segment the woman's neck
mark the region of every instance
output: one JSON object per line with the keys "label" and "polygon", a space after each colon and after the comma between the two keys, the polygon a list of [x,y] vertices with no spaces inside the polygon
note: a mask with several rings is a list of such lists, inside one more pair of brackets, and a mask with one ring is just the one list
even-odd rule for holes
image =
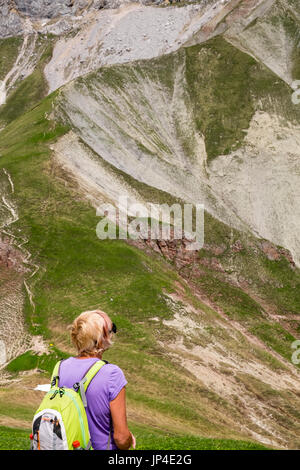
{"label": "woman's neck", "polygon": [[81,356],[83,355],[77,355],[76,358],[79,359],[88,359],[93,358],[102,359],[102,355],[87,355]]}

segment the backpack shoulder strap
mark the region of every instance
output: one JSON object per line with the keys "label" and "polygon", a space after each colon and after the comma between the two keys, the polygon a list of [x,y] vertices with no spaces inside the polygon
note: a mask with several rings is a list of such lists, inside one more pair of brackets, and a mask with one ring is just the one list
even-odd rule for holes
{"label": "backpack shoulder strap", "polygon": [[51,378],[51,388],[58,386],[59,377],[59,373],[60,365],[62,361],[63,360],[61,360],[57,362],[53,370]]}
{"label": "backpack shoulder strap", "polygon": [[85,393],[90,383],[94,377],[99,371],[107,362],[108,361],[100,360],[99,360],[88,370],[85,376],[86,382],[85,380],[84,386]]}
{"label": "backpack shoulder strap", "polygon": [[85,407],[87,406],[86,393],[86,391],[90,383],[94,377],[104,365],[108,363],[109,362],[102,360],[98,360],[100,361],[95,362],[92,366],[86,373],[84,377],[78,384],[80,391],[81,398],[84,406]]}

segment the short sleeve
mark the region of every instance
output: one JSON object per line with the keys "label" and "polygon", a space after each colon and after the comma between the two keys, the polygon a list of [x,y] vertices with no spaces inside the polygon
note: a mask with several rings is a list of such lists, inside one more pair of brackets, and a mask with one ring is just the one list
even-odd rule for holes
{"label": "short sleeve", "polygon": [[111,401],[115,399],[123,387],[127,385],[127,382],[123,372],[118,366],[114,365],[111,370],[109,381],[109,401]]}

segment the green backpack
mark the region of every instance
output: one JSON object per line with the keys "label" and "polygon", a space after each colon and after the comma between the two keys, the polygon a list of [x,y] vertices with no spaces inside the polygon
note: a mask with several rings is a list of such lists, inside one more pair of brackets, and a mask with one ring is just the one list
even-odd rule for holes
{"label": "green backpack", "polygon": [[[51,383],[51,387],[45,396],[35,414],[32,422],[31,447],[32,450],[91,450],[91,443],[86,412],[87,401],[86,398],[86,391],[91,381],[97,373],[107,362],[100,359],[92,365],[81,381],[73,385],[73,389],[64,387],[59,387],[59,372],[61,361],[56,364],[52,374]],[[107,448],[109,448],[110,440],[110,435],[109,435]]]}

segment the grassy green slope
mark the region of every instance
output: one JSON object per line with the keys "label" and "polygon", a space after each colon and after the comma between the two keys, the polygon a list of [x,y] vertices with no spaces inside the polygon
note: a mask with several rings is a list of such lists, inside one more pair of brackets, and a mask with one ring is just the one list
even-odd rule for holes
{"label": "grassy green slope", "polygon": [[[163,320],[172,319],[174,313],[164,293],[177,291],[179,284],[194,306],[201,306],[210,336],[199,334],[198,343],[222,339],[233,350],[243,345],[241,354],[245,361],[250,353],[276,370],[285,368],[265,351],[236,342],[214,322],[216,313],[195,298],[195,290],[202,291],[223,309],[228,318],[238,321],[253,332],[268,345],[288,360],[293,334],[267,319],[259,302],[233,283],[232,271],[247,280],[267,300],[275,299],[275,307],[283,310],[288,315],[297,313],[298,297],[293,295],[299,287],[299,272],[293,269],[285,259],[270,261],[258,249],[258,242],[251,237],[245,237],[206,214],[207,243],[218,246],[226,244],[222,253],[213,256],[210,250],[203,250],[199,257],[198,275],[187,288],[183,279],[191,279],[191,266],[179,273],[173,264],[158,256],[152,256],[120,241],[99,241],[96,236],[97,219],[95,212],[79,195],[76,182],[62,171],[51,157],[49,145],[68,130],[66,126],[48,119],[53,108],[54,93],[28,112],[23,112],[36,104],[27,102],[12,118],[10,123],[0,134],[1,165],[10,173],[15,189],[13,197],[20,218],[11,228],[17,236],[19,231],[28,239],[27,248],[40,268],[29,284],[34,293],[34,310],[28,299],[24,308],[28,327],[33,334],[41,334],[54,346],[49,347],[50,355],[38,357],[28,352],[11,363],[8,369],[11,373],[39,368],[49,372],[57,358],[73,353],[65,327],[83,310],[100,307],[109,313],[118,326],[119,331],[115,345],[107,354],[107,359],[120,365],[124,370],[129,383],[128,392],[130,419],[139,439],[139,446],[147,448],[253,448],[251,443],[226,441],[220,437],[240,439],[246,436],[234,426],[244,419],[239,409],[206,387],[180,364],[172,362],[157,340],[168,340],[174,337],[174,332],[163,324]],[[16,421],[19,427],[26,429],[24,421],[28,424],[41,396],[37,393],[28,404],[18,408],[17,403],[22,402],[23,392],[18,389],[14,393],[8,388],[0,388],[0,415]],[[238,112],[234,126],[227,130],[225,115],[231,92],[227,93],[220,115],[214,114],[214,98],[204,103],[206,124],[213,118],[217,128],[221,122],[231,146],[234,129],[239,132],[252,113],[252,105],[246,91],[245,109]],[[296,402],[293,410],[287,410],[288,397],[275,393],[272,389],[241,375],[240,379],[262,400],[281,407],[287,416],[281,425],[292,430],[298,408]],[[197,76],[197,66],[204,72],[206,62],[201,55],[200,65],[194,59],[204,51],[203,47],[186,50],[187,72],[193,96],[197,97],[200,89],[190,83]],[[229,50],[217,40],[207,46],[213,56],[223,50],[225,59],[229,60]],[[8,429],[2,429],[3,435],[8,437],[4,448],[15,447],[18,436]],[[243,65],[242,79],[254,64],[250,61],[245,64],[236,57],[233,66],[238,68]],[[225,271],[217,271],[206,261],[217,257]],[[231,248],[238,238],[242,239],[243,249],[235,253]],[[167,87],[168,74],[164,75],[162,63],[156,73],[163,76]],[[37,374],[33,376],[35,383],[46,380],[46,376]],[[161,200],[165,195],[153,191],[151,198]],[[131,181],[143,193],[151,189]],[[221,70],[215,61],[216,75],[221,81]],[[198,436],[213,436],[219,440],[205,440]],[[152,317],[158,318],[158,328],[153,327]],[[217,93],[218,85],[213,82],[213,95]],[[183,435],[182,429],[189,429],[188,435]],[[24,438],[25,431],[20,431],[20,439]],[[201,102],[204,95],[196,98]],[[212,146],[211,158],[215,151]]]}
{"label": "grassy green slope", "polygon": [[[142,413],[154,415],[156,420],[176,431],[188,426],[192,432],[234,435],[226,426],[219,426],[213,412],[212,404],[207,406],[207,410],[195,408],[195,404],[202,393],[195,380],[180,367],[175,373],[171,362],[162,356],[148,321],[151,316],[170,318],[172,313],[164,298],[163,291],[172,289],[174,281],[179,279],[175,271],[162,260],[152,259],[135,248],[118,241],[101,242],[96,238],[95,228],[98,221],[94,211],[80,200],[72,181],[67,184],[61,179],[60,170],[51,162],[48,144],[66,131],[64,127],[47,120],[45,116],[50,112],[53,97],[48,97],[43,103],[10,124],[0,135],[0,144],[2,163],[13,179],[15,188],[14,200],[17,204],[20,220],[14,224],[15,234],[20,228],[29,241],[26,248],[34,255],[34,261],[42,267],[33,282],[35,311],[28,301],[25,307],[26,320],[31,331],[42,334],[55,344],[49,357],[41,357],[38,363],[27,354],[12,364],[9,369],[17,371],[37,366],[49,371],[60,354],[56,347],[58,333],[55,329],[59,324],[64,329],[80,311],[100,306],[109,313],[118,324],[119,332],[117,344],[107,355],[108,359],[118,363],[125,371],[131,386],[128,391],[129,400],[138,422],[146,420]],[[7,401],[7,391],[2,389],[0,396],[2,414],[16,418],[16,404],[13,395]],[[20,411],[19,417],[25,419],[35,408],[37,401]],[[190,389],[183,398],[181,392],[189,383]],[[154,392],[158,398],[151,398]]]}
{"label": "grassy green slope", "polygon": [[3,80],[12,67],[17,57],[19,48],[22,43],[22,37],[15,37],[17,38],[12,37],[12,38],[1,39],[0,42],[0,80]]}
{"label": "grassy green slope", "polygon": [[241,146],[247,129],[254,112],[258,109],[281,115],[285,118],[300,120],[300,115],[297,109],[293,109],[290,98],[290,88],[280,80],[263,65],[257,62],[251,57],[235,48],[220,36],[200,46],[191,47],[186,49],[186,74],[189,88],[194,106],[195,121],[200,131],[204,134],[208,157],[208,161],[221,154],[227,154]]}
{"label": "grassy green slope", "polygon": [[[134,424],[129,422],[129,425],[137,440],[137,445],[136,450],[151,450],[155,449],[166,450],[266,450],[266,447],[255,443],[244,441],[236,441],[228,439],[209,439],[201,438],[191,435],[178,435],[170,433],[165,433],[154,429],[150,430],[147,427]],[[21,429],[17,429],[0,426],[0,450],[23,450],[29,448],[30,443],[29,436],[31,432],[30,428],[26,430]]]}
{"label": "grassy green slope", "polygon": [[[234,416],[235,411],[229,403],[204,388],[178,364],[176,370],[156,341],[157,334],[150,319],[154,317],[166,319],[171,318],[173,314],[163,292],[175,290],[174,281],[180,282],[180,277],[169,263],[155,257],[150,257],[141,251],[120,241],[99,242],[94,231],[98,220],[94,211],[81,201],[76,190],[76,184],[70,179],[63,179],[63,175],[51,159],[48,145],[68,129],[45,118],[51,110],[53,97],[48,97],[43,103],[10,124],[0,135],[0,146],[3,166],[8,170],[14,182],[15,190],[14,199],[17,204],[20,220],[13,225],[16,234],[19,228],[29,240],[27,247],[41,268],[31,286],[34,292],[35,311],[28,301],[25,310],[28,325],[32,332],[42,334],[55,345],[50,348],[50,356],[35,356],[28,353],[12,362],[9,369],[13,373],[38,367],[49,372],[57,358],[73,352],[64,329],[80,311],[100,306],[109,313],[118,325],[119,331],[116,344],[107,354],[107,358],[123,367],[129,382],[128,397],[131,409],[137,423],[147,423],[150,430],[153,425],[166,427],[177,435],[184,428],[190,429],[193,434],[221,436],[225,434],[234,437],[239,435],[227,424],[220,424],[221,415],[227,410],[228,415]],[[16,418],[15,396],[10,398],[13,402],[9,407],[8,392],[2,389],[2,414]],[[38,399],[19,411],[19,419],[26,419],[35,409]],[[144,435],[145,445],[162,445],[168,448],[167,438],[153,439]],[[215,442],[215,446],[230,445],[225,441]],[[238,299],[236,294],[229,297],[232,304]],[[248,309],[247,302],[242,297],[242,308]],[[220,235],[220,231],[215,231],[217,239]],[[166,328],[167,337],[172,333]],[[210,220],[211,228],[216,222]],[[195,447],[200,443],[195,439]]]}
{"label": "grassy green slope", "polygon": [[[46,95],[48,87],[45,79],[43,73],[44,66],[51,57],[52,53],[52,44],[51,39],[40,39],[35,52],[40,56],[35,70],[27,77],[25,79],[18,82],[11,93],[8,97],[6,103],[0,109],[0,124],[4,125],[12,121],[32,107],[40,102],[41,99]],[[9,71],[13,64],[13,58],[15,58],[16,52],[16,46],[20,44],[20,39],[11,38],[10,42],[6,44],[7,39],[0,42],[0,57],[4,58],[6,53],[11,59],[6,62],[2,70],[0,65],[1,75],[3,70]],[[3,56],[1,53],[1,46],[3,49]]]}

